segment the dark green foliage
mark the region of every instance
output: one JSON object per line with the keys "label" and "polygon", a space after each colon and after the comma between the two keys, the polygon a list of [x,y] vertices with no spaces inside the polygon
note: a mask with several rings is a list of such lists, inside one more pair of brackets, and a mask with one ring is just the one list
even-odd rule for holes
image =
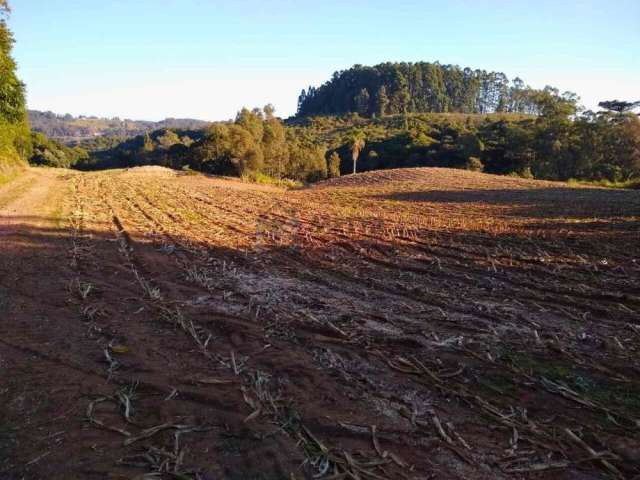
{"label": "dark green foliage", "polygon": [[293,120],[307,134],[325,143],[342,158],[341,173],[350,173],[353,168],[353,136],[360,136],[366,139],[366,144],[357,157],[357,171],[389,168],[431,166],[462,168],[490,173],[558,180],[578,179],[623,182],[640,177],[640,120],[633,114],[592,113],[588,112],[575,118],[575,104],[551,90],[539,92],[540,109],[545,114],[537,116],[503,113],[485,115],[471,114],[421,114],[391,115],[369,119],[351,115],[339,117],[314,117]]}
{"label": "dark green foliage", "polygon": [[17,79],[16,72],[16,65],[11,56],[11,52],[13,44],[13,38],[4,21],[0,20],[0,118],[11,123],[17,123],[24,120],[25,112],[25,93],[24,84]]}
{"label": "dark green foliage", "polygon": [[450,112],[473,113],[510,112],[539,114],[539,102],[535,97],[539,92],[527,86],[517,77],[511,84],[504,73],[492,72],[426,62],[404,63],[385,63],[370,67],[356,65],[350,69],[334,73],[330,80],[318,88],[310,87],[300,95],[298,105],[298,116],[341,114],[352,112],[368,117],[411,112]]}
{"label": "dark green foliage", "polygon": [[[337,117],[314,117],[292,120],[286,125],[275,117],[247,110],[241,113],[235,123],[215,123],[206,130],[191,131],[161,130],[121,142],[109,149],[114,139],[95,139],[84,145],[91,151],[91,159],[81,159],[75,166],[82,169],[126,167],[153,164],[179,169],[185,166],[209,173],[254,178],[260,174],[276,178],[310,181],[352,172],[355,161],[358,172],[376,169],[427,166],[462,168],[490,173],[559,180],[577,179],[622,182],[640,178],[640,119],[632,114],[587,112],[575,118],[573,103],[548,90],[539,95],[543,115],[536,116],[510,113],[478,114],[399,114],[369,119],[353,114]],[[327,148],[332,154],[327,158]]]}
{"label": "dark green foliage", "polygon": [[48,139],[44,134],[35,132],[31,134],[33,150],[29,161],[32,165],[36,165],[63,168],[69,168],[74,166],[79,162],[86,162],[89,158],[89,153],[81,147],[68,147],[54,140]]}
{"label": "dark green foliage", "polygon": [[604,101],[599,103],[598,106],[607,110],[614,111],[620,113],[630,112],[635,109],[640,107],[640,101],[631,102],[625,101],[613,100],[611,101]]}
{"label": "dark green foliage", "polygon": [[354,99],[355,111],[361,115],[367,115],[371,111],[370,102],[370,96],[368,91],[365,87],[358,92]]}
{"label": "dark green foliage", "polygon": [[6,1],[0,1],[0,8],[0,177],[7,175],[18,166],[24,163],[30,154],[30,138],[25,105],[25,85],[16,77],[16,65],[11,55],[13,43],[13,38],[5,22],[9,9]]}
{"label": "dark green foliage", "polygon": [[385,85],[381,85],[377,90],[376,99],[376,103],[375,114],[381,117],[386,115],[389,103],[389,98],[388,98]]}
{"label": "dark green foliage", "polygon": [[481,158],[475,157],[470,157],[465,166],[466,169],[469,170],[478,172],[482,172],[484,169],[484,165],[480,159]]}
{"label": "dark green foliage", "polygon": [[[274,108],[269,105],[263,109],[242,109],[233,122],[216,122],[204,130],[159,130],[124,141],[114,146],[111,139],[93,139],[87,145],[92,152],[90,159],[81,159],[76,166],[83,169],[125,167],[153,164],[179,169],[185,167],[204,172],[258,179],[266,176],[277,179],[312,181],[347,173],[377,169],[428,166],[463,168],[490,173],[558,180],[604,180],[631,184],[640,177],[640,120],[636,115],[624,112],[629,106],[608,105],[613,111],[578,115],[577,96],[548,87],[533,91],[517,78],[510,85],[504,74],[480,72],[435,64],[384,64],[373,68],[357,67],[335,75],[331,82],[317,90],[312,88],[300,95],[300,110],[304,111],[321,98],[323,110],[348,110],[343,115],[296,117],[284,123],[274,116]],[[490,112],[495,113],[410,113],[430,109],[437,111]],[[327,159],[327,149],[333,153]]]}
{"label": "dark green foliage", "polygon": [[253,179],[263,174],[277,179],[288,178],[293,180],[316,181],[327,177],[326,149],[321,140],[300,129],[288,128],[274,116],[274,108],[268,104],[264,110],[241,109],[233,123],[223,122],[213,124],[205,130],[193,131],[181,131],[168,129],[151,132],[122,142],[108,149],[92,152],[90,159],[78,163],[77,168],[86,169],[113,168],[153,164],[180,169],[187,166],[191,169],[215,174],[239,176]]}
{"label": "dark green foliage", "polygon": [[82,141],[78,145],[88,152],[90,157],[81,159],[74,167],[83,170],[93,170],[111,168],[122,168],[146,165],[160,165],[172,168],[180,168],[184,165],[190,164],[190,160],[193,156],[189,148],[195,141],[200,139],[205,135],[203,130],[183,130],[163,129],[126,139],[115,137],[98,137]]}
{"label": "dark green foliage", "polygon": [[151,139],[149,135],[149,133],[145,133],[143,140],[142,150],[141,152],[144,156],[144,154],[148,154],[154,151],[155,147],[154,143]]}
{"label": "dark green foliage", "polygon": [[79,146],[91,153],[96,152],[103,152],[111,149],[126,141],[126,137],[97,136],[92,138],[86,139],[76,142],[76,141],[66,143],[71,146]]}
{"label": "dark green foliage", "polygon": [[326,147],[312,139],[312,137],[303,132],[297,133],[289,130],[287,138],[290,153],[285,176],[295,180],[316,181],[327,178]]}

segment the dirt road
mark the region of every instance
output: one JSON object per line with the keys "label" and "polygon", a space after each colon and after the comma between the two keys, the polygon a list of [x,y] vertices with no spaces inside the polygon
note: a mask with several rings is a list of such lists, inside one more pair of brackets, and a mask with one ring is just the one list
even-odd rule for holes
{"label": "dirt road", "polygon": [[345,177],[312,188],[292,191],[152,168],[85,174],[62,170],[32,170],[0,190],[0,479],[255,479],[352,478],[359,479],[634,478],[640,469],[640,192],[580,188],[442,169],[397,170]]}

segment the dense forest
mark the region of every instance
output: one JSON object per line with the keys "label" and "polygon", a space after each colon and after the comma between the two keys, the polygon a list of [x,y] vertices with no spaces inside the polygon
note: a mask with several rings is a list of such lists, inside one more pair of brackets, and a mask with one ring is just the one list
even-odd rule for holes
{"label": "dense forest", "polygon": [[32,151],[30,161],[31,165],[65,168],[70,168],[78,164],[89,160],[89,152],[83,148],[77,147],[71,147],[52,139],[50,139],[40,132],[33,131],[31,135]]}
{"label": "dense forest", "polygon": [[497,113],[484,115],[474,114],[413,114],[386,116],[382,118],[368,119],[353,115],[341,117],[313,117],[299,120],[299,128],[311,137],[327,143],[329,154],[335,152],[340,156],[341,173],[350,173],[357,163],[357,171],[404,167],[431,166],[461,168],[492,173],[553,180],[576,179],[594,181],[625,182],[640,178],[640,121],[636,115],[608,111],[597,114],[590,113],[573,118],[567,114],[572,111],[570,103],[557,110],[553,109],[540,116]]}
{"label": "dense forest", "polygon": [[13,43],[13,37],[6,24],[6,19],[9,13],[9,8],[6,0],[0,0],[0,182],[24,163],[30,154],[30,136],[25,104],[25,85],[16,77],[16,65],[11,55]]}
{"label": "dense forest", "polygon": [[[438,63],[419,62],[415,63],[383,63],[372,67],[357,65],[347,70],[335,72],[330,80],[318,88],[312,87],[302,91],[298,101],[298,116],[356,113],[368,117],[417,112],[437,112],[482,113],[503,112],[541,114],[539,97],[545,94],[528,86],[519,77],[510,82],[504,73],[462,68],[456,65],[442,65]],[[575,94],[567,92],[562,95],[568,100],[575,100]]]}
{"label": "dense forest", "polygon": [[83,116],[75,117],[69,114],[62,115],[51,112],[43,112],[29,109],[28,113],[30,125],[34,131],[42,133],[51,138],[69,143],[78,142],[84,139],[99,137],[116,137],[125,138],[143,134],[155,130],[168,128],[185,129],[204,129],[210,122],[192,119],[182,119],[168,118],[159,122],[113,118],[101,118],[93,116]]}

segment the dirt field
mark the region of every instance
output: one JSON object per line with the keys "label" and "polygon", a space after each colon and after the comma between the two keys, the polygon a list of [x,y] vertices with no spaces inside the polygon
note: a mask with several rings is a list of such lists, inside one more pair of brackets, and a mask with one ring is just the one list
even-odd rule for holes
{"label": "dirt field", "polygon": [[61,170],[33,170],[0,188],[0,479],[260,479],[565,479],[640,478],[640,191],[592,189],[442,169],[393,170],[345,177],[297,191],[176,173],[158,167],[87,174]]}

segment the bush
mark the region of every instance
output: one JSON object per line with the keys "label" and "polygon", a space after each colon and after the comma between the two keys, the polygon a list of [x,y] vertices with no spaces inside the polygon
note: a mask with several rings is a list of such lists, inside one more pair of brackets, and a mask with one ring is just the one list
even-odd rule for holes
{"label": "bush", "polygon": [[327,162],[327,172],[328,178],[336,178],[340,176],[340,169],[341,159],[338,153],[334,151],[331,154]]}
{"label": "bush", "polygon": [[482,172],[484,169],[484,165],[481,160],[477,157],[469,157],[469,158],[465,166],[466,169],[469,170],[477,172]]}
{"label": "bush", "polygon": [[260,184],[268,185],[272,185],[289,188],[293,188],[303,186],[302,182],[290,179],[282,178],[284,179],[278,179],[262,173],[255,173],[243,177],[244,181],[249,181]]}
{"label": "bush", "polygon": [[194,175],[199,175],[199,172],[192,170],[190,166],[188,165],[183,165],[181,169],[184,174],[187,175],[196,176]]}
{"label": "bush", "polygon": [[26,167],[26,161],[29,157],[31,152],[31,143],[28,125],[24,122],[14,124],[0,119],[0,183],[4,183]]}
{"label": "bush", "polygon": [[62,168],[70,168],[80,162],[84,162],[88,160],[89,156],[87,151],[79,147],[70,148],[56,141],[48,139],[44,134],[33,132],[31,138],[33,147],[31,156],[29,162],[34,165]]}
{"label": "bush", "polygon": [[516,171],[514,171],[509,173],[508,176],[518,178],[530,179],[534,179],[535,177],[532,172],[530,167],[525,167],[521,169]]}
{"label": "bush", "polygon": [[597,166],[594,172],[594,179],[599,180],[607,180],[611,182],[620,182],[623,178],[623,173],[621,167],[607,163]]}

